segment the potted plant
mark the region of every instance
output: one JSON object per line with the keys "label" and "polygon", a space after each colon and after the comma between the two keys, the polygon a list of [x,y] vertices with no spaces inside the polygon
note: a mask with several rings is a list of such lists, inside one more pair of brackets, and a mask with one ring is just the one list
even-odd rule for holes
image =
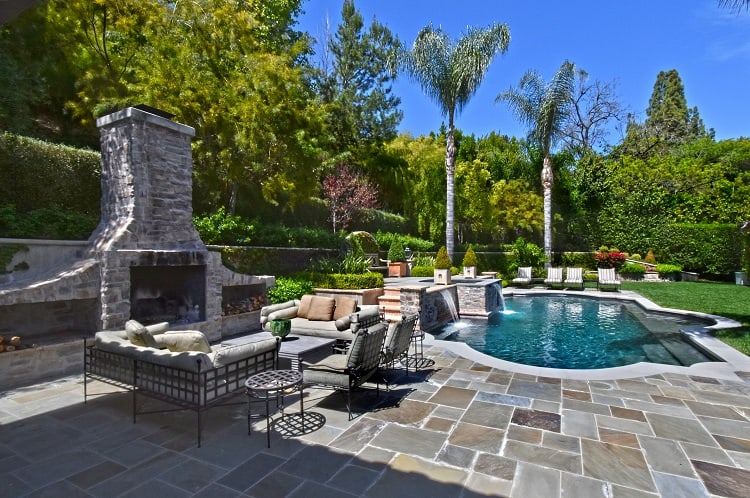
{"label": "potted plant", "polygon": [[434,284],[445,285],[450,284],[451,274],[451,265],[452,263],[448,254],[445,246],[442,246],[439,250],[436,257],[434,268]]}
{"label": "potted plant", "polygon": [[388,252],[388,277],[402,277],[407,276],[408,268],[405,252],[403,245],[397,238],[394,238]]}
{"label": "potted plant", "polygon": [[463,270],[465,278],[476,278],[476,274],[477,260],[476,254],[470,245],[464,256],[463,261]]}

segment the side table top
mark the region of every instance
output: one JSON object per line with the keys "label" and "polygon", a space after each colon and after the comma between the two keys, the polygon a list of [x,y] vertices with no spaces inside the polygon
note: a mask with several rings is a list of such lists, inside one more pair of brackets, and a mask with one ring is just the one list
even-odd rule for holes
{"label": "side table top", "polygon": [[250,376],[245,382],[245,388],[255,391],[272,391],[289,389],[296,386],[302,382],[302,376],[301,372],[294,370],[268,370]]}

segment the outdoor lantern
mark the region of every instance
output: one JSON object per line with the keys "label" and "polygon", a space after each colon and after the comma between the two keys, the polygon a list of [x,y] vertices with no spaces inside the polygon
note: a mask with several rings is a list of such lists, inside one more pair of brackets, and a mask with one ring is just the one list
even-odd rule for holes
{"label": "outdoor lantern", "polygon": [[413,251],[408,247],[407,246],[404,250],[405,256],[407,261],[411,259],[413,255]]}

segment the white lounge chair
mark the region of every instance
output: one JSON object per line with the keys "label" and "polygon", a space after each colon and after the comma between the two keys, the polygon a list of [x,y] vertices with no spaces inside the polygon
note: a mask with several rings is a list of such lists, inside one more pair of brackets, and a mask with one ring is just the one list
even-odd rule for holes
{"label": "white lounge chair", "polygon": [[584,289],[583,270],[579,267],[567,267],[566,270],[566,277],[564,281],[564,286],[568,288],[574,288],[582,290]]}
{"label": "white lounge chair", "polygon": [[562,267],[550,267],[547,271],[547,277],[544,281],[545,285],[550,288],[563,288],[563,271]]}
{"label": "white lounge chair", "polygon": [[518,267],[518,276],[512,280],[514,285],[522,286],[531,284],[532,274],[532,267]]}
{"label": "white lounge chair", "polygon": [[597,289],[602,290],[606,289],[610,289],[619,290],[621,283],[619,279],[617,279],[616,273],[614,268],[598,268],[598,276]]}

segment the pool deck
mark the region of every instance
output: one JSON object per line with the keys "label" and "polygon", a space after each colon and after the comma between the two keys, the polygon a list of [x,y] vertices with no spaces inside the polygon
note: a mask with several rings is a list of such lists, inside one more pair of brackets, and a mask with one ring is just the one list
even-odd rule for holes
{"label": "pool deck", "polygon": [[[390,372],[391,389],[377,396],[370,390],[354,393],[356,418],[349,422],[342,395],[321,390],[305,390],[308,429],[302,431],[293,416],[280,423],[276,413],[270,449],[266,447],[265,421],[258,421],[247,436],[245,403],[209,409],[204,418],[203,446],[196,448],[195,417],[191,411],[143,415],[133,425],[129,393],[103,394],[84,403],[81,375],[0,393],[0,496],[181,496],[335,497],[458,496],[563,497],[750,497],[750,360],[653,369],[646,363],[599,372],[572,372],[495,362],[463,345],[427,339],[424,354],[430,360],[407,376],[401,370]],[[298,397],[287,398],[288,413],[298,405]],[[94,384],[103,393],[111,387]]]}
{"label": "pool deck", "polygon": [[[185,412],[141,416],[132,424],[129,393],[99,395],[84,405],[80,375],[4,393],[0,398],[0,496],[256,496],[265,498],[279,496],[431,496],[590,497],[721,496],[750,497],[750,370],[718,377],[669,372],[606,380],[584,380],[534,375],[498,368],[473,361],[435,343],[427,343],[426,356],[435,362],[416,372],[394,378],[389,393],[357,392],[354,398],[358,417],[348,422],[342,395],[312,389],[304,394],[308,418],[321,426],[305,434],[272,432],[271,449],[266,448],[265,423],[256,423],[253,436],[247,436],[244,404],[214,408],[206,413],[202,448],[196,447],[194,414]],[[287,400],[290,411],[297,404],[294,398]]]}

